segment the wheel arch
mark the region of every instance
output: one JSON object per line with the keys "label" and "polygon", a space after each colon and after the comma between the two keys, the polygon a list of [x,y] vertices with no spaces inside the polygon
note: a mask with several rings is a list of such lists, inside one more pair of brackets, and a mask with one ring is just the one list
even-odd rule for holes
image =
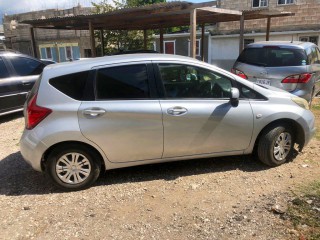
{"label": "wheel arch", "polygon": [[84,142],[78,141],[64,141],[55,144],[49,147],[44,153],[41,160],[41,167],[42,171],[45,171],[46,167],[46,162],[50,153],[56,148],[63,145],[65,146],[70,145],[76,145],[80,147],[85,147],[96,153],[99,158],[98,160],[101,165],[101,170],[104,171],[106,170],[105,162],[103,157],[99,151],[96,148],[89,144]]}
{"label": "wheel arch", "polygon": [[281,118],[283,119],[278,119],[271,122],[262,128],[257,137],[255,140],[254,147],[254,149],[256,149],[258,145],[260,139],[265,130],[266,129],[271,127],[272,126],[286,125],[289,126],[294,133],[295,134],[294,139],[296,141],[293,141],[299,145],[299,151],[303,151],[302,150],[305,144],[305,136],[303,128],[299,123],[294,120],[287,118]]}

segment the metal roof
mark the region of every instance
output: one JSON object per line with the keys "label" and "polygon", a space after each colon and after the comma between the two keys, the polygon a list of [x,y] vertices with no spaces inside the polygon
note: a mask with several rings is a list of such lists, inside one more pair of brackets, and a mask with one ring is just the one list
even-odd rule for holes
{"label": "metal roof", "polygon": [[132,8],[125,8],[105,13],[59,17],[44,19],[26,20],[21,23],[31,24],[35,28],[59,29],[78,30],[87,30],[90,21],[94,29],[115,30],[132,30],[155,29],[178,26],[183,26],[190,25],[190,11],[197,8],[197,24],[224,22],[235,21],[239,21],[242,14],[244,15],[245,20],[266,18],[271,17],[276,17],[291,16],[295,14],[286,12],[259,10],[250,10],[241,12],[239,11],[226,9],[216,8],[216,1],[212,1],[210,2],[198,3],[196,4],[188,2],[171,2],[148,5]]}

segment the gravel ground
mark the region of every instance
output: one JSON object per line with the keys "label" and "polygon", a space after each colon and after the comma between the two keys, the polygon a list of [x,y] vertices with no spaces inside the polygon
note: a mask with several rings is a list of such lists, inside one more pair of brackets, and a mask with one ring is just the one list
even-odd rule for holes
{"label": "gravel ground", "polygon": [[[281,213],[286,211],[286,202],[291,199],[291,191],[299,186],[307,184],[320,178],[320,141],[315,138],[293,161],[276,168],[268,168],[258,162],[251,156],[231,157],[186,161],[167,164],[160,164],[108,171],[101,176],[95,186],[83,191],[67,193],[61,192],[52,185],[45,175],[34,171],[22,160],[18,144],[24,125],[24,121],[20,113],[11,116],[0,118],[0,235],[0,239],[220,239],[299,239],[298,234]],[[317,112],[317,125],[320,126],[320,116]]]}

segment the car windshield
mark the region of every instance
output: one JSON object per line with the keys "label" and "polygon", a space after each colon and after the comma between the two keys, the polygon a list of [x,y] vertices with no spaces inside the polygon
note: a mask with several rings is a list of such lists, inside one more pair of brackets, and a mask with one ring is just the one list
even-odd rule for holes
{"label": "car windshield", "polygon": [[264,47],[262,48],[246,48],[241,54],[237,60],[239,62],[245,63],[258,66],[271,67],[294,66],[302,66],[307,65],[307,57],[303,49],[293,49],[274,47]]}

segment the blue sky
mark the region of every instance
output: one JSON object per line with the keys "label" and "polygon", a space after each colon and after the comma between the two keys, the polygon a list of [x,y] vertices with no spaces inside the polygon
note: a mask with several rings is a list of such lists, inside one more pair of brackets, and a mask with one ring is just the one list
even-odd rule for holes
{"label": "blue sky", "polygon": [[[79,3],[83,6],[91,6],[91,2],[99,3],[102,0],[0,0],[0,23],[2,20],[2,18],[5,13],[9,14],[33,11],[51,8],[60,8],[58,9],[69,8],[75,6]],[[186,0],[195,3],[209,1],[211,0]]]}

